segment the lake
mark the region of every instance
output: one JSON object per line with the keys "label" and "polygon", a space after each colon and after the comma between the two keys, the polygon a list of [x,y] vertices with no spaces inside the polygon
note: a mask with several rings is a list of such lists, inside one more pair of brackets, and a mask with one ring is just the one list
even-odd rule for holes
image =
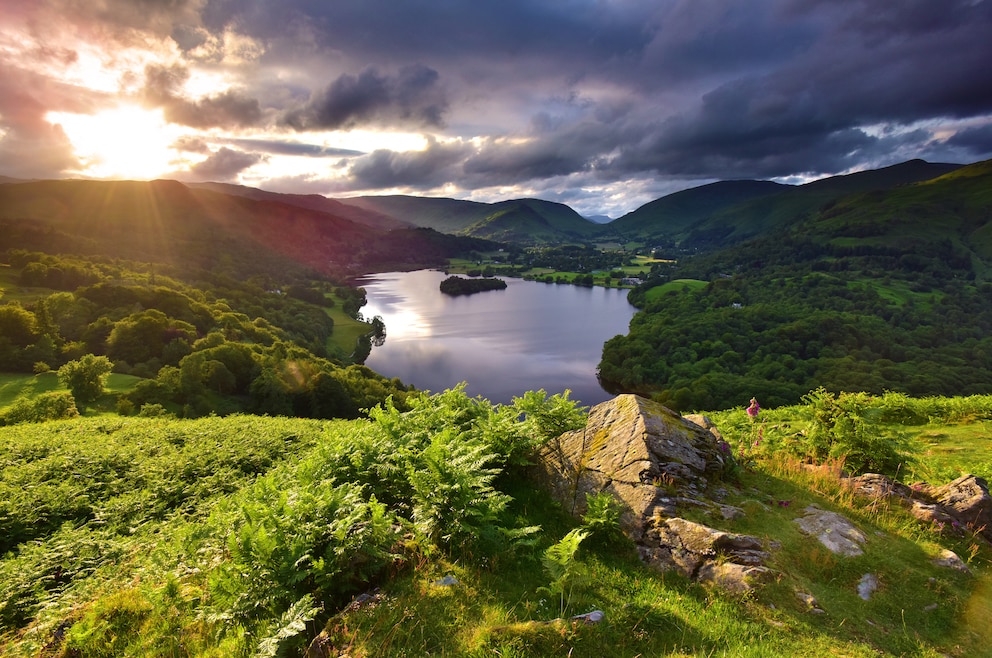
{"label": "lake", "polygon": [[507,289],[454,297],[440,293],[439,284],[447,275],[437,270],[372,275],[358,282],[367,292],[368,304],[361,310],[366,319],[381,315],[386,327],[385,344],[373,348],[365,364],[386,377],[397,377],[419,389],[439,392],[465,381],[469,396],[481,395],[495,403],[505,403],[529,390],[545,389],[549,394],[572,390],[571,398],[589,406],[612,397],[599,386],[596,373],[604,342],[618,334],[626,334],[635,309],[626,300],[627,290],[542,283],[506,277]]}

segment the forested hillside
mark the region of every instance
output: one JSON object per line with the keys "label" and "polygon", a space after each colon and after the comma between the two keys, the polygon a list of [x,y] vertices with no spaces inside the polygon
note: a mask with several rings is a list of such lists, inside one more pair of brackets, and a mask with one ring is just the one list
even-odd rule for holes
{"label": "forested hillside", "polygon": [[729,247],[753,238],[777,234],[813,217],[824,207],[841,198],[868,192],[878,193],[937,177],[956,170],[960,165],[927,162],[916,160],[878,169],[831,177],[796,186],[782,185],[767,181],[744,180],[719,182],[678,192],[653,201],[603,227],[604,235],[613,235],[625,240],[642,240],[649,244],[663,247],[667,252],[684,254]]}
{"label": "forested hillside", "polygon": [[[653,277],[630,296],[643,310],[632,320],[630,333],[607,342],[600,367],[601,380],[612,389],[649,393],[678,408],[714,408],[739,404],[754,394],[772,404],[791,404],[818,385],[834,391],[899,391],[915,395],[957,395],[992,392],[992,300],[990,232],[992,217],[992,164],[985,161],[918,184],[846,196],[824,205],[812,216],[730,248],[690,258],[666,269],[656,268]],[[705,281],[703,288],[668,283],[673,278]]]}

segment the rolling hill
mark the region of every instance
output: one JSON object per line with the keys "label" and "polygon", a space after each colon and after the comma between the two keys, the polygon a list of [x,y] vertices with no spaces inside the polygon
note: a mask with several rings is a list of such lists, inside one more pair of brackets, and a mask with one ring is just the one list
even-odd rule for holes
{"label": "rolling hill", "polygon": [[[631,322],[629,334],[606,342],[599,378],[610,391],[640,391],[681,409],[710,408],[742,391],[775,404],[793,403],[817,386],[833,391],[899,392],[917,396],[992,393],[992,176],[992,160],[961,167],[935,166],[944,173],[920,182],[892,183],[924,173],[931,167],[915,163],[780,193],[777,204],[769,205],[763,222],[729,224],[724,238],[732,244],[684,258],[631,293],[630,300],[643,309]],[[776,197],[752,200],[724,216],[742,219]],[[664,285],[674,278],[698,280],[701,286],[672,288]],[[755,231],[749,239],[742,227]]]}
{"label": "rolling hill", "polygon": [[725,209],[753,199],[777,194],[790,187],[769,181],[745,180],[718,182],[680,191],[652,201],[610,223],[609,228],[623,235],[637,235],[646,238],[664,239],[683,234],[690,230],[694,224],[709,218]]}
{"label": "rolling hill", "polygon": [[371,196],[341,199],[344,203],[391,216],[398,220],[445,233],[503,241],[510,241],[525,245],[548,244],[567,242],[580,242],[594,238],[601,230],[600,226],[584,218],[566,205],[537,199],[518,199],[489,204],[463,200],[395,195],[391,196]]}
{"label": "rolling hill", "polygon": [[956,170],[961,165],[933,163],[915,160],[880,169],[822,179],[798,186],[786,186],[767,181],[724,181],[675,193],[649,203],[606,226],[622,237],[650,242],[673,243],[692,250],[710,250],[739,243],[754,237],[773,234],[801,222],[821,209],[848,195],[893,189],[910,184],[935,178]]}
{"label": "rolling hill", "polygon": [[400,221],[387,215],[348,204],[317,194],[292,194],[272,192],[250,187],[227,183],[208,182],[206,183],[185,183],[188,187],[196,189],[208,189],[226,194],[258,200],[277,202],[329,214],[377,229],[387,230],[413,227],[410,223]]}
{"label": "rolling hill", "polygon": [[345,273],[392,266],[441,265],[447,257],[473,249],[486,248],[489,243],[443,235],[431,230],[410,228],[387,231],[352,221],[338,215],[265,198],[256,199],[165,180],[147,182],[62,180],[0,185],[0,221],[5,224],[0,246],[6,245],[18,233],[17,246],[107,256],[203,269],[223,268],[233,275],[302,265],[319,271]]}

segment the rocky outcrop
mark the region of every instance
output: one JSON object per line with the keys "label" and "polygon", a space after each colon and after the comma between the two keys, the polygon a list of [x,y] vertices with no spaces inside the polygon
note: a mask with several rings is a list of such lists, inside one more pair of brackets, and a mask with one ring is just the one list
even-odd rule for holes
{"label": "rocky outcrop", "polygon": [[989,493],[987,482],[982,478],[969,474],[960,477],[950,483],[933,489],[932,496],[945,512],[966,527],[980,534],[988,540],[992,541],[992,498]]}
{"label": "rocky outcrop", "polygon": [[547,490],[577,517],[586,511],[586,495],[607,492],[622,505],[621,528],[636,544],[643,560],[658,569],[679,571],[689,577],[736,591],[747,591],[769,571],[763,565],[767,556],[757,538],[720,531],[676,517],[680,509],[708,506],[725,518],[734,515],[735,508],[723,508],[705,499],[707,490],[724,468],[730,449],[705,417],[692,423],[660,404],[634,395],[620,395],[591,409],[586,428],[564,434],[547,445],[540,454],[535,471]]}
{"label": "rocky outcrop", "polygon": [[908,508],[912,515],[925,523],[931,524],[942,531],[954,534],[974,533],[992,542],[992,501],[986,481],[982,478],[970,474],[964,475],[945,485],[936,487],[923,483],[907,486],[893,481],[882,475],[869,473],[848,479],[848,483],[857,494],[873,498],[890,498],[898,501]]}
{"label": "rocky outcrop", "polygon": [[724,467],[723,443],[701,427],[684,419],[662,405],[635,395],[621,395],[591,408],[586,428],[566,433],[546,445],[539,457],[537,467],[539,478],[567,510],[576,515],[584,514],[586,495],[608,490],[625,507],[622,528],[638,542],[643,536],[646,522],[657,516],[668,517],[676,515],[680,500],[700,499],[713,477]]}

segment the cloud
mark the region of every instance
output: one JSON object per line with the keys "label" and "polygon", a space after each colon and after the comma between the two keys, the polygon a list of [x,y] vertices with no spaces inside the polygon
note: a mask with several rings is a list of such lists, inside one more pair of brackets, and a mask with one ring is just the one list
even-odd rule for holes
{"label": "cloud", "polygon": [[247,153],[230,149],[225,147],[214,152],[203,161],[190,167],[190,171],[194,178],[199,180],[222,181],[233,180],[240,173],[265,159],[258,153]]}
{"label": "cloud", "polygon": [[990,120],[982,125],[962,129],[946,140],[946,145],[961,149],[968,153],[973,157],[981,157],[992,153],[992,117]]}
{"label": "cloud", "polygon": [[[636,203],[646,194],[719,178],[798,177],[833,174],[918,157],[956,161],[992,157],[987,125],[992,112],[992,0],[908,0],[896,4],[864,0],[751,0],[741,3],[658,0],[505,0],[501,2],[399,3],[382,0],[251,2],[244,0],[46,0],[16,1],[5,6],[0,33],[0,67],[0,166],[58,173],[81,170],[64,135],[44,121],[47,110],[91,113],[120,102],[139,100],[188,130],[181,149],[209,155],[219,175],[235,170],[251,157],[273,156],[249,173],[255,186],[322,186],[334,191],[408,190],[469,196],[519,191],[592,205],[599,194],[613,215],[625,202]],[[392,132],[425,134],[429,146],[421,153],[361,144],[361,133]],[[350,131],[347,150],[321,146],[337,142],[331,131]],[[311,158],[338,158],[315,167]]]}
{"label": "cloud", "polygon": [[253,126],[261,121],[263,114],[258,100],[246,96],[238,90],[228,90],[215,95],[193,100],[180,96],[180,91],[188,79],[190,74],[186,67],[179,65],[165,66],[151,64],[146,67],[144,94],[146,104],[162,107],[167,121],[189,127],[205,129],[217,127],[236,128]]}
{"label": "cloud", "polygon": [[44,79],[28,71],[0,64],[0,171],[5,175],[21,178],[56,178],[65,172],[81,169],[83,165],[75,155],[72,145],[62,128],[49,122],[46,118],[50,110],[77,111],[91,108],[99,103],[100,94],[73,94],[62,85],[46,84]]}
{"label": "cloud", "polygon": [[296,155],[312,157],[349,157],[365,155],[365,152],[352,149],[338,148],[286,140],[247,138],[230,138],[222,140],[226,143],[240,147],[263,151],[267,153],[286,155]]}
{"label": "cloud", "polygon": [[304,107],[287,112],[284,118],[285,124],[298,130],[329,129],[346,129],[365,125],[431,127],[443,127],[443,116],[449,104],[444,91],[440,85],[438,72],[423,65],[411,65],[401,68],[396,75],[383,74],[376,67],[369,67],[356,76],[343,74],[311,99]]}
{"label": "cloud", "polygon": [[472,150],[472,146],[461,143],[443,144],[434,139],[429,139],[427,148],[422,151],[397,152],[383,149],[377,150],[354,161],[349,170],[356,189],[405,187],[424,188],[437,187],[459,179],[461,175],[457,166]]}

